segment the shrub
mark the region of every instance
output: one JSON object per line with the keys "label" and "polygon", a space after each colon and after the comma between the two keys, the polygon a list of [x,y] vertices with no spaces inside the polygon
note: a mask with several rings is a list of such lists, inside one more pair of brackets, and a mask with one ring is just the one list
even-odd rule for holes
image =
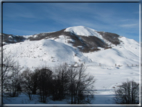
{"label": "shrub", "polygon": [[126,81],[128,82],[123,82],[122,85],[119,86],[119,88],[115,90],[115,96],[114,101],[118,104],[138,104],[139,102],[139,84],[133,81]]}

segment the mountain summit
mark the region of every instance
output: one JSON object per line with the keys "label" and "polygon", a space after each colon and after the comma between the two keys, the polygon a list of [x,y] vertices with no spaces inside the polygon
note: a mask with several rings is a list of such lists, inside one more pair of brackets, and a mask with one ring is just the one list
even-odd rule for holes
{"label": "mountain summit", "polygon": [[97,31],[93,29],[83,26],[73,26],[75,27],[70,27],[65,29],[65,32],[70,32],[76,35],[85,36],[95,36],[101,39],[102,39],[101,35],[97,33]]}

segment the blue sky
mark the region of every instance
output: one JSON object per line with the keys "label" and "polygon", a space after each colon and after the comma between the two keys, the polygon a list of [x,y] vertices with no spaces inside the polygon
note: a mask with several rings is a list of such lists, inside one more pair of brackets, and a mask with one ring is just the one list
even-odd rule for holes
{"label": "blue sky", "polygon": [[139,3],[3,3],[3,33],[18,35],[28,35],[35,34],[43,32],[49,32],[56,31],[72,26],[80,26],[80,25],[92,28],[98,31],[102,31],[116,33],[122,36],[124,36],[139,41]]}

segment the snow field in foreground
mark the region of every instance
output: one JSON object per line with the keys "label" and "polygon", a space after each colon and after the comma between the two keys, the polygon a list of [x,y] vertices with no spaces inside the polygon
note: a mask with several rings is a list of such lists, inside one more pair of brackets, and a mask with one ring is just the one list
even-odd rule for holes
{"label": "snow field in foreground", "polygon": [[[117,88],[120,84],[121,86],[122,82],[126,82],[128,80],[134,80],[135,82],[139,82],[139,68],[137,67],[133,67],[129,69],[128,68],[112,69],[104,69],[100,67],[97,67],[90,65],[89,64],[86,70],[90,75],[94,75],[96,80],[95,84],[94,82],[95,89],[96,91],[94,92],[95,98],[95,100],[92,100],[92,104],[115,104],[113,99],[114,97],[114,87]],[[38,96],[36,95],[33,96],[33,100],[31,101],[30,102],[28,96],[22,93],[19,97],[13,97],[15,98],[9,97],[4,97],[4,103],[9,104],[44,104],[40,102],[38,100]],[[48,98],[47,100],[48,104],[67,104],[67,101],[69,101],[69,99],[66,99],[62,101],[53,101]]]}

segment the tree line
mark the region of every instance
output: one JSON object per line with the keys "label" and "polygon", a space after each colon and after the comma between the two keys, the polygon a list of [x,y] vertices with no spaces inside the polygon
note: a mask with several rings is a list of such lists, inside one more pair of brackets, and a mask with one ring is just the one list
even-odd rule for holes
{"label": "tree line", "polygon": [[32,95],[35,94],[39,95],[39,101],[45,103],[47,103],[47,97],[49,97],[53,100],[55,101],[58,100],[69,99],[69,103],[72,104],[76,104],[91,103],[91,101],[94,97],[94,92],[92,91],[94,87],[95,78],[85,72],[86,69],[84,65],[82,63],[80,66],[76,67],[68,66],[68,64],[64,64],[57,67],[55,68],[57,69],[52,70],[47,67],[38,68],[33,71],[27,68],[26,70],[22,71],[22,69],[19,64],[16,64],[13,59],[9,59],[12,57],[8,56],[4,61],[5,63],[3,67],[3,78],[2,76],[3,82],[3,92],[5,92],[5,94],[11,97],[18,97],[18,95],[22,92],[28,95],[29,99],[32,100]]}

